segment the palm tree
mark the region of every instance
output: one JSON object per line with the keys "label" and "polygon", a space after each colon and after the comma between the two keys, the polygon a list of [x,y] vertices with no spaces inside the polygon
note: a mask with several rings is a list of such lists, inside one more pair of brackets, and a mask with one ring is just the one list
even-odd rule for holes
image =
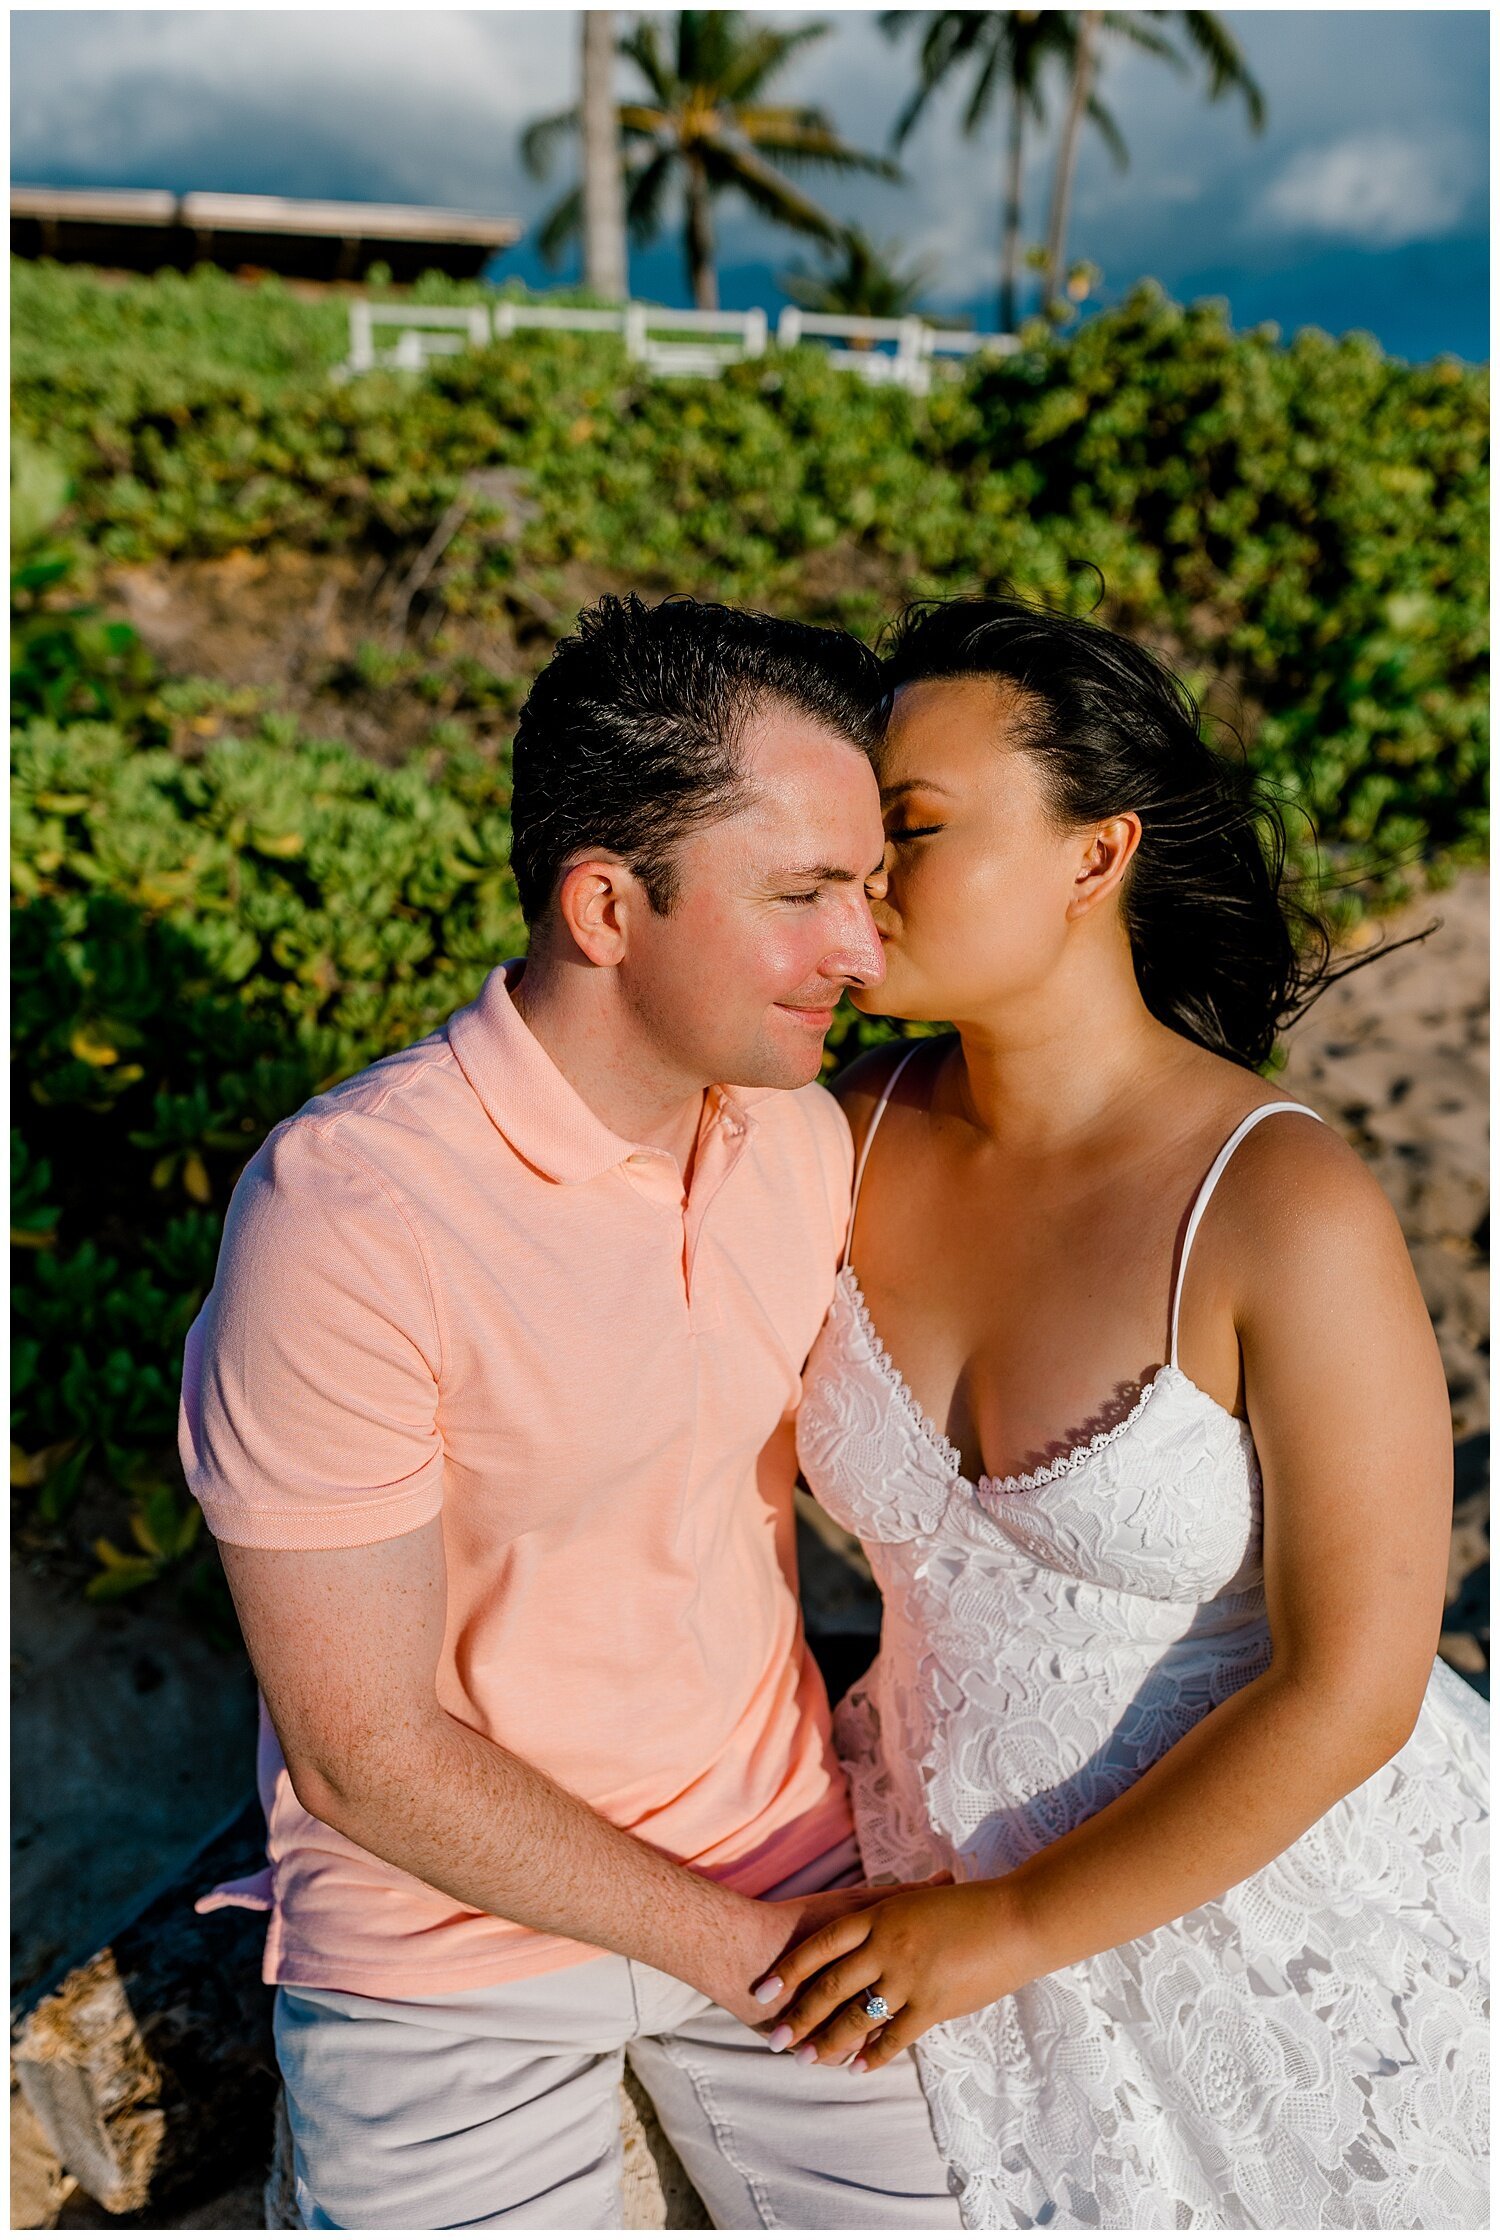
{"label": "palm tree", "polygon": [[1218,16],[1210,11],[1082,11],[1076,19],[1069,104],[1060,141],[1049,222],[1043,304],[1050,311],[1056,305],[1064,257],[1070,195],[1082,117],[1094,113],[1093,80],[1102,39],[1112,34],[1150,52],[1184,72],[1189,62],[1169,40],[1145,27],[1144,15],[1180,24],[1190,47],[1208,69],[1208,98],[1215,102],[1231,90],[1243,94],[1252,130],[1260,132],[1266,119],[1263,93],[1248,70],[1241,48]]}
{"label": "palm tree", "polygon": [[[679,11],[670,47],[656,21],[645,17],[619,44],[645,81],[648,97],[621,104],[618,123],[625,146],[626,210],[633,240],[645,242],[657,234],[670,188],[680,186],[684,205],[684,249],[689,288],[698,309],[718,307],[712,205],[724,191],[735,189],[762,215],[804,234],[831,241],[840,231],[834,219],[801,193],[786,174],[820,167],[900,178],[896,164],[845,144],[824,111],[804,105],[768,104],[761,96],[797,50],[826,35],[831,26],[817,22],[786,31],[747,21],[739,11]],[[534,176],[545,177],[556,143],[580,126],[577,108],[535,122],[522,137],[523,159]],[[554,260],[580,227],[581,194],[574,188],[545,219],[538,241],[544,256]]]}
{"label": "palm tree", "polygon": [[624,198],[618,114],[614,97],[615,23],[612,11],[588,10],[582,11],[581,107],[583,271],[585,286],[607,301],[622,301],[627,293]]}
{"label": "palm tree", "polygon": [[899,244],[876,245],[858,226],[850,226],[840,235],[837,247],[842,261],[815,274],[797,266],[780,276],[780,284],[788,296],[803,309],[817,313],[898,320],[912,310],[934,278],[934,266],[924,261],[902,270],[897,262]]}
{"label": "palm tree", "polygon": [[[1041,84],[1049,66],[1070,67],[1074,34],[1072,16],[1056,10],[996,11],[968,10],[936,11],[919,20],[911,12],[891,10],[881,16],[886,35],[899,38],[913,21],[926,21],[917,57],[919,81],[893,131],[893,145],[901,147],[940,85],[971,65],[976,73],[961,127],[966,137],[972,136],[988,115],[998,88],[1004,86],[1007,102],[999,325],[1002,332],[1014,330],[1020,261],[1024,129],[1028,115],[1038,126],[1046,123]],[[1114,145],[1120,140],[1112,118],[1095,97],[1088,113]]]}

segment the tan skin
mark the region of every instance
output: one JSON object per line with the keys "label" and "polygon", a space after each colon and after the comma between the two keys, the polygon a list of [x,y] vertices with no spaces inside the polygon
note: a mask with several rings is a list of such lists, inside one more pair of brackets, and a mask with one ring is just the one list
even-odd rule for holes
{"label": "tan skin", "polygon": [[[1040,765],[1015,742],[1017,702],[993,679],[922,680],[900,690],[881,770],[889,839],[887,891],[873,906],[887,956],[885,983],[853,998],[863,1010],[957,1025],[905,1068],[876,1139],[859,1204],[852,1259],[875,1326],[920,1406],[958,1447],[966,1476],[1001,1478],[1053,1459],[1118,1415],[1168,1353],[1172,1277],[1188,1206],[1216,1152],[1240,1118],[1278,1093],[1252,1071],[1202,1051],[1148,1014],[1135,981],[1120,899],[1141,826],[1132,813],[1068,830],[1050,812]],[[1027,1981],[1166,1925],[1265,1866],[1400,1749],[1416,1720],[1437,1647],[1451,1510],[1451,1428],[1440,1358],[1399,1227],[1378,1186],[1332,1128],[1289,1114],[1252,1132],[1228,1165],[1197,1236],[1184,1289],[1179,1367],[1215,1404],[1251,1425],[1264,1480],[1264,1560],[1272,1655],[1267,1672],[1219,1706],[1111,1805],[1004,1877],[893,1897],[815,1932],[760,1988],[776,2006],[772,2047],[812,2059],[881,2067],[933,2025],[1005,1997]],[[892,1063],[883,1051],[851,1068],[841,1094],[858,1141]],[[875,2034],[854,2000],[877,1984],[895,2018]]]}
{"label": "tan skin", "polygon": [[[789,1944],[865,1898],[845,1890],[770,1903],[739,1894],[667,1860],[532,1766],[445,1712],[435,1693],[446,1619],[442,1530],[437,1522],[372,1546],[320,1552],[221,1547],[241,1626],[299,1800],[318,1820],[464,1905],[641,1960],[692,1984],[748,2021],[764,2016],[749,1987]],[[749,792],[741,808],[690,835],[677,852],[679,891],[671,911],[659,915],[630,869],[606,853],[582,854],[567,866],[551,911],[536,929],[515,1000],[527,1025],[588,1105],[619,1135],[672,1152],[687,1178],[710,1083],[798,1087],[816,1079],[834,1006],[846,990],[878,982],[884,966],[866,890],[881,868],[884,839],[877,785],[865,755],[804,717],[774,704],[758,710],[742,744]]]}

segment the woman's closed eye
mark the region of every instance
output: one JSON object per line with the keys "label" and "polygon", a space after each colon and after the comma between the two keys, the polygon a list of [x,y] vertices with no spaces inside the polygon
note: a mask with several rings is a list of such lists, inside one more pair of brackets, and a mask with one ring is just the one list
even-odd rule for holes
{"label": "woman's closed eye", "polygon": [[898,845],[935,834],[944,828],[938,825],[922,827],[905,827],[891,831],[888,835],[889,842]]}

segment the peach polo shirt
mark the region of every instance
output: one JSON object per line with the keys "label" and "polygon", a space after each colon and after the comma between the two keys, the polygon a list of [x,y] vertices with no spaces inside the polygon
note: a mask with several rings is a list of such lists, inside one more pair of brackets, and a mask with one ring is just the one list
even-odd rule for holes
{"label": "peach polo shirt", "polygon": [[[449,1596],[437,1695],[448,1713],[532,1763],[665,1855],[754,1895],[852,1834],[846,1790],[831,1748],[826,1695],[803,1638],[795,1592],[793,1424],[804,1363],[830,1299],[849,1211],[852,1149],[842,1116],[824,1089],[709,1091],[688,1195],[671,1155],[618,1138],[583,1102],[520,1019],[507,990],[515,964],[492,971],[477,999],[423,1041],[321,1095],[272,1132],[234,1190],[213,1287],[186,1341],[179,1442],[188,1482],[217,1538],[246,1546],[314,1550],[378,1542],[442,1516]],[[268,1826],[271,1910],[265,1980],[400,1998],[489,1984],[593,1958],[592,1948],[469,1909],[368,1853],[301,1809],[263,1713],[259,1773]]]}

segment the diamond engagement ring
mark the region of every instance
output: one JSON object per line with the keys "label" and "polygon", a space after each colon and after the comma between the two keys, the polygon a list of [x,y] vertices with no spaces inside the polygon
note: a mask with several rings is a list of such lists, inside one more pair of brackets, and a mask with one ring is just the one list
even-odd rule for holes
{"label": "diamond engagement ring", "polygon": [[890,2019],[892,2011],[884,1997],[877,1993],[873,1993],[863,2002],[863,2011],[871,2022],[881,2022]]}

